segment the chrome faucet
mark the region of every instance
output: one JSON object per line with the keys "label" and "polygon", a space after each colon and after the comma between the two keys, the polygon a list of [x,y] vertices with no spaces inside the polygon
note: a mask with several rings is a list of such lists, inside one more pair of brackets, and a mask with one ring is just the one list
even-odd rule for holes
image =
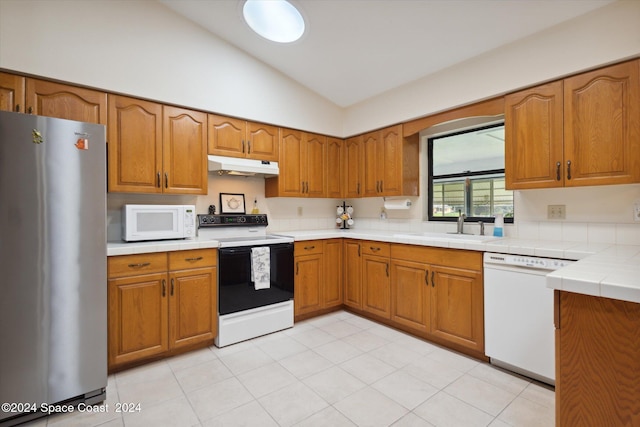
{"label": "chrome faucet", "polygon": [[459,216],[457,222],[457,234],[464,234],[463,228],[464,226],[464,220],[466,219],[466,215],[464,214],[459,210]]}

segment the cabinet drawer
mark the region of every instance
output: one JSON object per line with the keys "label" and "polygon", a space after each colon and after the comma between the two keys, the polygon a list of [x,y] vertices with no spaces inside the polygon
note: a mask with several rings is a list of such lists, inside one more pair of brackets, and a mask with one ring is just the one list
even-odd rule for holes
{"label": "cabinet drawer", "polygon": [[108,257],[107,262],[107,269],[109,278],[117,277],[132,276],[143,274],[165,272],[167,271],[167,256],[165,252],[155,253],[117,256]]}
{"label": "cabinet drawer", "polygon": [[323,240],[311,240],[309,241],[296,242],[294,245],[294,256],[297,256],[313,254],[321,254],[323,251]]}
{"label": "cabinet drawer", "polygon": [[468,250],[428,247],[415,245],[395,244],[391,246],[391,258],[396,259],[439,265],[457,268],[461,268],[479,271],[482,271],[482,252]]}
{"label": "cabinet drawer", "polygon": [[169,252],[169,269],[170,271],[187,269],[206,267],[213,267],[217,265],[217,249],[198,249],[194,250],[186,250]]}
{"label": "cabinet drawer", "polygon": [[385,243],[373,241],[362,241],[362,253],[365,254],[386,257],[390,256],[390,243]]}

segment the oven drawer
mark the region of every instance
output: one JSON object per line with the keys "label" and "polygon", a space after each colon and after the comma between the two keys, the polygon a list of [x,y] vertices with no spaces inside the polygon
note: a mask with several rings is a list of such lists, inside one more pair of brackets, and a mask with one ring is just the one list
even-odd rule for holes
{"label": "oven drawer", "polygon": [[169,269],[170,271],[187,269],[205,267],[212,267],[217,265],[217,249],[201,249],[177,251],[169,252]]}
{"label": "oven drawer", "polygon": [[362,241],[362,252],[363,254],[379,256],[384,257],[390,257],[390,243],[384,243],[373,241]]}
{"label": "oven drawer", "polygon": [[108,278],[132,276],[144,274],[167,272],[167,256],[165,251],[158,253],[153,253],[129,255],[115,256],[108,257],[107,262]]}
{"label": "oven drawer", "polygon": [[306,241],[295,242],[294,249],[294,256],[308,255],[313,254],[319,254],[323,252],[323,240],[310,240]]}

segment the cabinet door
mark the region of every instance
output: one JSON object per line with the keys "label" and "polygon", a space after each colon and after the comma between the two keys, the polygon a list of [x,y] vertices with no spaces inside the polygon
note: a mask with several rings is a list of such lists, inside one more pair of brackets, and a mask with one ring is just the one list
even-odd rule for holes
{"label": "cabinet door", "polygon": [[505,176],[507,189],[517,189],[563,187],[564,181],[563,140],[563,81],[558,81],[505,96]]}
{"label": "cabinet door", "polygon": [[323,241],[323,262],[324,266],[323,293],[323,307],[332,307],[342,305],[343,301],[343,244],[342,239],[332,239]]}
{"label": "cabinet door", "polygon": [[343,175],[344,171],[343,158],[343,140],[335,138],[327,138],[327,197],[332,198],[343,198],[343,184],[344,180]]}
{"label": "cabinet door", "polygon": [[208,121],[208,153],[214,155],[218,155],[243,158],[246,157],[246,142],[245,140],[246,122],[243,120],[209,114],[207,119]]}
{"label": "cabinet door", "polygon": [[163,106],[163,166],[164,171],[163,182],[163,192],[177,194],[207,194],[207,115],[201,112],[173,107]]}
{"label": "cabinet door", "polygon": [[280,144],[280,173],[277,179],[278,183],[278,196],[285,197],[303,197],[303,180],[304,180],[302,168],[301,168],[303,156],[302,132],[288,129],[282,129]]}
{"label": "cabinet door", "polygon": [[390,318],[390,263],[388,258],[365,255],[363,255],[362,260],[363,271],[362,275],[363,291],[363,305],[362,309],[366,311],[388,319]]}
{"label": "cabinet door", "polygon": [[107,125],[107,93],[35,79],[26,79],[26,97],[27,113],[52,117]]}
{"label": "cabinet door", "polygon": [[401,195],[403,191],[402,182],[402,127],[400,125],[381,130],[380,140],[378,152],[378,167],[380,186],[380,195],[385,196],[392,196]]}
{"label": "cabinet door", "polygon": [[306,156],[304,166],[303,176],[305,175],[304,171],[306,171],[306,183],[305,196],[310,197],[321,198],[326,197],[327,191],[326,187],[327,185],[326,174],[327,168],[326,164],[327,148],[327,136],[305,133],[303,136],[306,149]]}
{"label": "cabinet door", "polygon": [[247,157],[258,160],[273,161],[279,161],[279,152],[278,148],[279,142],[279,128],[274,126],[256,123],[247,122],[246,126],[247,152]]}
{"label": "cabinet door", "polygon": [[201,342],[213,340],[217,335],[217,282],[216,267],[176,271],[170,273],[169,293],[170,297],[169,314],[169,338],[170,349],[185,347]]}
{"label": "cabinet door", "polygon": [[363,149],[363,196],[367,197],[378,196],[380,189],[380,185],[378,169],[380,160],[378,156],[379,152],[378,148],[379,132],[372,132],[367,134],[363,135],[362,139]]}
{"label": "cabinet door", "polygon": [[25,112],[25,78],[23,77],[0,72],[0,111],[4,111]]}
{"label": "cabinet door", "polygon": [[362,173],[363,169],[362,148],[362,135],[345,140],[344,159],[344,184],[345,198],[355,198],[362,197]]}
{"label": "cabinet door", "polygon": [[455,268],[432,266],[431,289],[431,330],[432,334],[456,344],[480,351],[484,351],[483,295],[482,276],[480,272]]}
{"label": "cabinet door", "polygon": [[361,250],[361,243],[356,241],[345,240],[344,245],[344,304],[357,309],[362,309],[362,273]]}
{"label": "cabinet door", "polygon": [[108,280],[108,359],[110,367],[146,358],[163,353],[168,350],[168,310],[167,277],[165,273],[113,279]]}
{"label": "cabinet door", "polygon": [[162,153],[162,106],[159,104],[116,95],[108,95],[109,118],[107,130],[108,144],[108,191],[113,192],[132,192],[161,193]]}
{"label": "cabinet door", "polygon": [[640,181],[640,104],[640,82],[639,59],[579,75],[566,79],[564,85],[564,137],[566,177],[565,186],[575,186],[631,183]]}
{"label": "cabinet door", "polygon": [[430,302],[429,265],[415,262],[399,260],[393,259],[391,263],[391,320],[420,332],[430,332],[430,320],[429,316],[430,308]]}
{"label": "cabinet door", "polygon": [[311,255],[305,255],[296,257],[295,263],[294,300],[294,315],[296,316],[317,311],[322,308],[322,297],[323,269],[322,254],[315,254]]}

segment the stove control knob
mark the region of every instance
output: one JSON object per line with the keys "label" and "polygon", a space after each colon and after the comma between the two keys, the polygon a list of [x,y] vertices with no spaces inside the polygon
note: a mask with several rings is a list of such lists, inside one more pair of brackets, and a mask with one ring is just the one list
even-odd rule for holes
{"label": "stove control knob", "polygon": [[246,221],[246,217],[239,217],[238,220],[238,222],[245,223]]}

